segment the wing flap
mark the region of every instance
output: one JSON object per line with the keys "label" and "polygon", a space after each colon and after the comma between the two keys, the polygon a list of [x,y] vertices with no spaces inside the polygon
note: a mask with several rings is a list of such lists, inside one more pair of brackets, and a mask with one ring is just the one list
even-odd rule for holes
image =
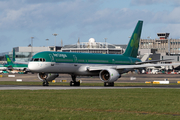
{"label": "wing flap", "polygon": [[97,67],[94,66],[92,67],[88,67],[87,70],[90,71],[99,71],[105,69],[116,69],[117,66],[95,66]]}
{"label": "wing flap", "polygon": [[167,59],[163,60],[153,60],[141,62],[136,62],[137,65],[149,63],[153,63],[166,61],[172,61],[174,59]]}

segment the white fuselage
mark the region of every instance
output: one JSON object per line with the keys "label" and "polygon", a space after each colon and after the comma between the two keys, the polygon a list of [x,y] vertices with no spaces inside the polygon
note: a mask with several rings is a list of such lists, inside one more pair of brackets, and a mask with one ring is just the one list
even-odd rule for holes
{"label": "white fuselage", "polygon": [[0,67],[0,70],[7,70],[7,67]]}
{"label": "white fuselage", "polygon": [[29,62],[28,67],[30,71],[40,73],[62,73],[69,74],[84,75],[99,75],[99,72],[90,72],[86,69],[90,66],[97,66],[97,64],[92,64],[88,65],[90,64],[86,64],[70,63],[63,63],[47,62]]}

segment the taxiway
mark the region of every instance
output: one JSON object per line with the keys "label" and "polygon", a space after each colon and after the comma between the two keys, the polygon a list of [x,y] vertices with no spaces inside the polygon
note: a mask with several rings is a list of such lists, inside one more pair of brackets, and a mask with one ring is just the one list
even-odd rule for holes
{"label": "taxiway", "polygon": [[180,85],[165,85],[161,86],[163,85],[158,86],[156,85],[152,86],[154,85],[150,86],[131,86],[121,87],[123,86],[117,87],[106,87],[98,86],[100,87],[96,86],[97,87],[93,86],[80,86],[76,87],[68,86],[44,86],[28,85],[0,85],[0,90],[62,90],[77,89],[180,89]]}

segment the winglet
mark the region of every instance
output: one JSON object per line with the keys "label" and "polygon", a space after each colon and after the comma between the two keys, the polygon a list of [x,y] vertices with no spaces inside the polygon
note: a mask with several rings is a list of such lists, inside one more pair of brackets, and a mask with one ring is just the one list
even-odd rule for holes
{"label": "winglet", "polygon": [[141,35],[142,25],[143,27],[143,21],[138,21],[138,22],[136,26],[129,42],[125,52],[123,55],[128,57],[132,57],[136,58],[138,54],[139,43]]}

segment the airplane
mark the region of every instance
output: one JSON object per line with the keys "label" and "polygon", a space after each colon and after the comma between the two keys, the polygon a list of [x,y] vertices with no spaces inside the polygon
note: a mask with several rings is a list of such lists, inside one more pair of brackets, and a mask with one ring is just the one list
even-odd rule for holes
{"label": "airplane", "polygon": [[29,62],[24,62],[20,61],[20,62],[15,60],[16,56],[15,52],[15,48],[13,48],[13,57],[12,62],[15,64],[27,64],[27,66]]}
{"label": "airplane", "polygon": [[9,69],[13,70],[13,69],[26,71],[28,68],[28,64],[21,64],[13,63],[11,59],[10,59],[8,55],[5,55],[7,63],[7,64],[4,65],[4,67],[7,67]]}
{"label": "airplane", "polygon": [[0,70],[7,70],[7,67],[4,66],[4,64],[0,64]]}
{"label": "airplane", "polygon": [[34,55],[28,65],[28,67],[30,71],[38,73],[37,75],[39,79],[43,82],[43,86],[48,86],[49,84],[48,82],[53,80],[59,76],[59,73],[64,74],[70,74],[72,79],[72,81],[70,81],[70,86],[80,86],[80,82],[76,81],[76,77],[79,76],[99,76],[100,79],[104,82],[104,86],[114,86],[114,82],[118,80],[121,76],[121,74],[126,73],[135,69],[138,69],[146,67],[155,66],[164,66],[173,65],[171,64],[149,64],[143,65],[143,61],[142,63],[141,60],[137,58],[140,38],[143,22],[144,21],[138,21],[138,22],[131,37],[127,47],[125,51],[122,55],[112,54],[103,54],[83,53],[61,52],[54,52],[50,51],[40,52]]}
{"label": "airplane", "polygon": [[15,52],[15,48],[13,48],[13,60],[11,61],[16,62],[15,59],[15,55],[16,57]]}

